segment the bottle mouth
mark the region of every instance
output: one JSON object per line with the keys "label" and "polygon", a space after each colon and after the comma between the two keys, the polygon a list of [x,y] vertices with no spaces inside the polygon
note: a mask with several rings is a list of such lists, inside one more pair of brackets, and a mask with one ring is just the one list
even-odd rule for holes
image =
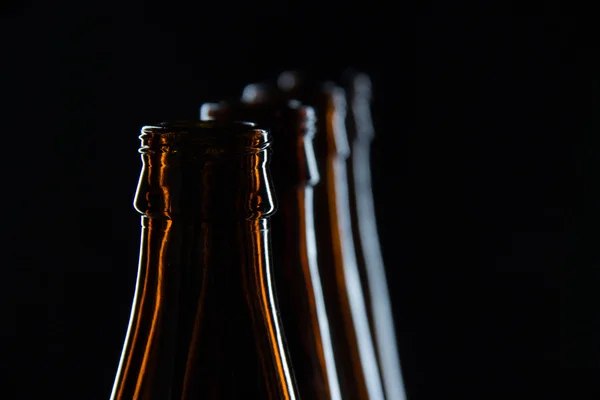
{"label": "bottle mouth", "polygon": [[298,87],[302,85],[302,78],[301,74],[297,71],[283,71],[277,79],[277,85],[279,89],[285,92],[288,92],[298,88]]}
{"label": "bottle mouth", "polygon": [[174,121],[166,121],[153,125],[143,126],[142,131],[151,130],[157,133],[178,132],[183,133],[198,134],[215,132],[219,132],[241,133],[256,129],[256,125],[254,122],[244,121],[227,122],[217,121],[176,120]]}
{"label": "bottle mouth", "polygon": [[[233,121],[239,123],[248,123],[245,121],[254,121],[252,123],[256,129],[269,129],[273,135],[274,129],[281,130],[282,118],[286,121],[293,121],[301,126],[305,126],[306,130],[302,135],[297,129],[290,129],[296,135],[285,135],[290,139],[300,134],[300,136],[314,136],[314,126],[316,119],[314,108],[304,104],[297,100],[293,99],[279,103],[275,102],[266,104],[248,103],[242,100],[230,102],[225,101],[218,103],[204,103],[201,107],[201,119],[208,121]],[[290,130],[288,125],[284,130]]]}
{"label": "bottle mouth", "polygon": [[274,89],[271,85],[264,83],[253,83],[247,85],[243,90],[241,98],[243,102],[260,104],[265,103],[271,100],[273,96]]}
{"label": "bottle mouth", "polygon": [[243,151],[259,151],[269,146],[270,142],[270,135],[268,130],[259,128],[255,123],[243,121],[230,122],[222,121],[168,121],[142,127],[140,138],[142,142],[141,152],[151,152],[160,148],[164,151],[173,152],[188,149],[217,146],[227,149],[237,149]]}

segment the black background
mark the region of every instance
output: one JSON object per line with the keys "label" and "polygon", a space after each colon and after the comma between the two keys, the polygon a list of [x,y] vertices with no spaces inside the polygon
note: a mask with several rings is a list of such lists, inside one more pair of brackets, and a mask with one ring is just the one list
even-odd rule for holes
{"label": "black background", "polygon": [[166,119],[196,117],[200,103],[238,95],[245,84],[271,78],[284,69],[307,68],[332,79],[350,65],[371,74],[375,94],[373,108],[377,134],[373,147],[376,208],[398,333],[398,339],[409,399],[559,399],[552,371],[558,364],[558,267],[564,265],[571,212],[565,196],[572,191],[570,178],[572,150],[555,131],[567,120],[568,110],[557,105],[568,89],[562,76],[572,72],[578,49],[568,46],[575,21],[567,18],[521,17],[404,16],[400,10],[384,10],[362,5],[328,10],[306,4],[272,8],[251,4],[175,3],[106,1],[101,4],[15,2],[3,10],[1,27],[4,143],[1,150],[3,211],[6,229],[3,241],[3,336],[2,365],[18,399],[108,399],[125,332],[133,293],[139,242],[139,218],[131,206],[140,166],[137,135],[142,125]]}

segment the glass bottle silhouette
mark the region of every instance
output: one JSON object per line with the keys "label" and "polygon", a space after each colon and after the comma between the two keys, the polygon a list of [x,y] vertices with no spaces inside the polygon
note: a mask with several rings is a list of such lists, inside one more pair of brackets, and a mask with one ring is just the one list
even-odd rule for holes
{"label": "glass bottle silhouette", "polygon": [[275,280],[284,329],[300,395],[304,399],[327,400],[341,400],[341,396],[322,288],[318,267],[314,224],[313,187],[319,179],[312,142],[315,131],[315,119],[314,110],[296,101],[285,102],[280,105],[267,106],[235,101],[232,102],[208,103],[202,105],[200,115],[201,120],[217,120],[221,121],[250,120],[270,129],[273,137],[273,152],[272,171],[280,211],[272,218],[274,264],[276,268]]}
{"label": "glass bottle silhouette", "polygon": [[269,167],[271,153],[269,133],[249,123],[226,124],[211,122],[178,122],[142,127],[140,151],[143,163],[134,206],[143,215],[139,270],[129,326],[111,398],[115,400],[148,399],[297,399],[296,389],[283,338],[271,275],[270,217],[276,209]]}
{"label": "glass bottle silhouette", "polygon": [[242,95],[242,100],[252,104],[280,104],[290,99],[296,99],[315,108],[317,120],[317,133],[315,137],[315,150],[317,163],[322,179],[315,187],[315,224],[319,265],[324,291],[328,316],[330,320],[338,374],[344,399],[384,399],[384,391],[368,315],[360,272],[354,247],[346,164],[351,152],[346,131],[346,96],[344,90],[332,83],[317,85],[296,84],[293,79],[279,79],[280,87],[268,83],[247,85]]}
{"label": "glass bottle silhouette", "polygon": [[358,264],[361,271],[373,336],[375,341],[380,369],[387,399],[402,400],[406,398],[395,334],[394,321],[378,234],[371,180],[371,164],[370,159],[371,143],[375,135],[375,131],[371,117],[371,82],[368,75],[352,70],[347,70],[343,78],[344,86],[347,90],[349,104],[346,125],[351,148],[351,156],[347,161],[349,190],[353,232],[355,240]]}
{"label": "glass bottle silhouette", "polygon": [[[397,347],[393,316],[383,261],[378,236],[371,182],[370,155],[370,146],[375,134],[370,112],[371,90],[371,83],[368,75],[349,69],[343,75],[342,83],[347,92],[348,106],[345,122],[345,126],[350,146],[350,155],[346,160],[348,175],[348,187],[353,235],[355,243],[356,256],[369,317],[370,326],[376,348],[378,361],[387,399],[402,400],[406,398]],[[266,88],[287,93],[305,92],[318,86],[309,78],[309,74],[295,71],[287,71],[278,76],[276,88],[272,85],[249,85],[245,92],[247,96],[266,96]]]}

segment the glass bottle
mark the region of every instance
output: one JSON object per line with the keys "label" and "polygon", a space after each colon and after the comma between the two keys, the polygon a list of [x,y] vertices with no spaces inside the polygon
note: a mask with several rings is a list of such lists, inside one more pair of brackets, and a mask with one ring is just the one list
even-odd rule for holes
{"label": "glass bottle", "polygon": [[379,239],[376,219],[371,180],[371,163],[370,159],[371,143],[375,135],[371,114],[371,82],[368,75],[349,69],[344,75],[343,83],[346,89],[349,103],[346,125],[351,148],[351,155],[347,161],[349,190],[353,232],[356,245],[357,258],[363,282],[370,321],[387,399],[404,400],[406,397],[397,347],[393,315]]}
{"label": "glass bottle", "polygon": [[134,205],[142,215],[142,233],[138,276],[128,331],[111,397],[115,400],[148,399],[297,399],[296,389],[283,338],[272,280],[270,218],[276,208],[269,167],[271,154],[269,133],[248,123],[225,124],[212,122],[176,122],[142,127],[140,152],[143,164]]}
{"label": "glass bottle", "polygon": [[[374,132],[370,109],[371,93],[371,82],[369,76],[349,68],[343,75],[342,82],[347,94],[348,108],[345,121],[345,126],[350,147],[350,154],[346,161],[348,176],[348,188],[353,235],[355,243],[356,257],[365,298],[371,331],[376,349],[378,362],[387,399],[404,400],[406,397],[397,347],[393,316],[377,228],[371,182],[370,153]],[[301,93],[317,86],[310,78],[308,72],[288,71],[279,75],[276,85],[248,85],[245,91],[247,96],[266,96],[255,93],[277,90],[284,93]]]}
{"label": "glass bottle", "polygon": [[296,99],[315,108],[317,123],[317,133],[315,137],[316,160],[322,179],[315,187],[315,224],[319,265],[335,352],[338,375],[342,389],[342,399],[384,399],[384,392],[361,279],[361,275],[354,247],[347,172],[347,160],[351,155],[346,129],[346,94],[342,88],[330,82],[320,85],[301,84],[292,73],[284,79],[279,79],[280,86],[266,83],[248,85],[243,91],[242,101],[257,105],[280,104],[290,99]]}
{"label": "glass bottle", "polygon": [[202,104],[200,115],[201,120],[231,121],[236,120],[251,120],[270,129],[273,136],[273,153],[272,171],[280,211],[272,218],[274,237],[273,253],[276,269],[275,280],[286,338],[298,385],[299,394],[304,399],[327,400],[341,400],[333,349],[318,266],[314,221],[313,188],[320,180],[313,148],[313,137],[315,133],[315,119],[314,110],[296,101],[286,101],[279,105],[268,106],[235,101]]}

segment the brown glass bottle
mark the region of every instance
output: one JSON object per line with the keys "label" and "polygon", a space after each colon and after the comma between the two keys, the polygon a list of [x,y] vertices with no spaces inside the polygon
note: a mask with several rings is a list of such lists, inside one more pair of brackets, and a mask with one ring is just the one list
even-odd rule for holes
{"label": "brown glass bottle", "polygon": [[[350,154],[346,161],[349,202],[357,262],[369,318],[370,326],[377,353],[377,357],[386,397],[387,399],[402,400],[406,398],[397,348],[393,316],[383,261],[378,236],[371,183],[370,146],[374,136],[374,129],[370,114],[371,84],[368,75],[349,69],[343,75],[343,85],[346,90],[348,105],[345,121],[345,127],[350,147]],[[307,74],[294,71],[286,71],[277,78],[277,90],[286,93],[302,93],[318,86]],[[248,85],[245,96],[266,97],[265,90],[268,85]],[[272,86],[271,91],[276,87]]]}
{"label": "brown glass bottle", "polygon": [[205,104],[201,107],[200,118],[204,120],[252,120],[270,129],[273,137],[273,155],[272,168],[280,212],[272,218],[274,264],[276,268],[275,279],[284,328],[300,396],[305,399],[326,400],[341,400],[341,396],[322,288],[317,260],[313,207],[313,187],[319,180],[312,142],[315,130],[314,110],[294,100],[270,107],[237,101]]}
{"label": "brown glass bottle", "polygon": [[270,134],[248,123],[226,124],[211,122],[178,122],[143,127],[141,136],[143,165],[134,206],[142,215],[142,234],[138,278],[127,336],[111,397],[115,400],[148,399],[293,399],[297,397],[285,347],[271,277],[270,217],[276,208],[269,169],[270,155]]}
{"label": "brown glass bottle", "polygon": [[346,87],[349,104],[346,125],[352,154],[347,161],[349,191],[353,233],[355,239],[357,259],[363,282],[363,286],[381,373],[387,399],[402,400],[406,398],[395,334],[394,321],[378,234],[371,181],[371,164],[370,157],[371,145],[375,132],[371,116],[371,82],[366,74],[349,70],[344,75],[344,86]]}
{"label": "brown glass bottle", "polygon": [[330,321],[339,379],[344,399],[384,399],[384,393],[368,317],[362,285],[353,242],[346,165],[350,150],[345,126],[346,110],[346,97],[343,89],[331,83],[315,86],[292,84],[282,88],[267,84],[254,84],[246,87],[242,96],[243,101],[254,104],[279,104],[290,99],[297,99],[315,108],[317,119],[317,133],[315,137],[315,149],[317,164],[322,178],[315,188],[315,226],[319,264],[328,314]]}

